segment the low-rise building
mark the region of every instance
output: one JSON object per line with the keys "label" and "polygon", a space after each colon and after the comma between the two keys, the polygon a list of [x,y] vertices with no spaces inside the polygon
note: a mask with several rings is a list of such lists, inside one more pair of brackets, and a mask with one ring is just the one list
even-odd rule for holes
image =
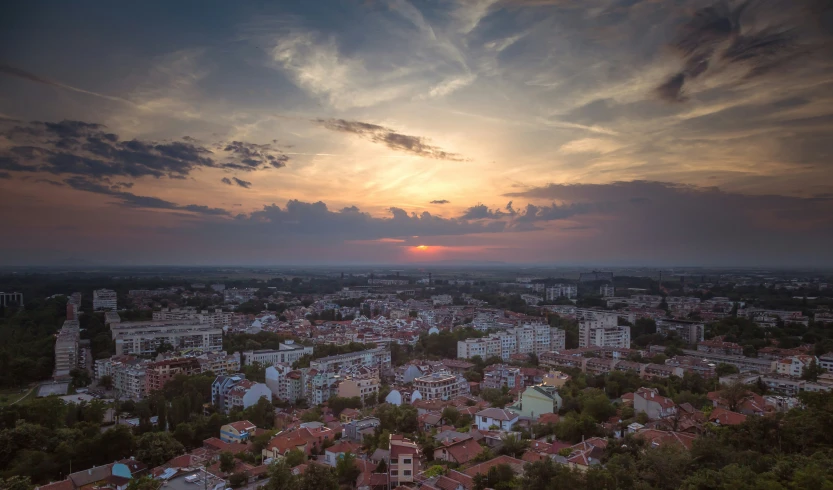
{"label": "low-rise building", "polygon": [[412,441],[396,434],[391,434],[389,442],[390,452],[390,461],[388,467],[388,472],[390,487],[393,488],[404,483],[412,483],[415,477],[421,470],[421,452],[418,445]]}
{"label": "low-rise building", "polygon": [[519,415],[509,410],[497,408],[488,408],[475,413],[475,422],[478,429],[486,431],[491,430],[511,431],[519,419]]}
{"label": "low-rise building", "polygon": [[371,397],[375,400],[376,395],[379,391],[380,385],[380,380],[378,376],[372,375],[367,375],[363,376],[349,376],[338,383],[338,396],[347,398],[358,397],[365,400]]}
{"label": "low-rise building", "polygon": [[672,416],[676,413],[676,404],[669,398],[659,395],[658,390],[643,387],[634,392],[633,405],[635,413],[645,413],[651,421]]}
{"label": "low-rise building", "polygon": [[534,420],[546,413],[557,413],[560,409],[562,404],[562,400],[555,387],[546,385],[537,385],[533,386],[529,386],[522,392],[518,403],[509,407],[513,411],[524,417],[530,418]]}
{"label": "low-rise building", "polygon": [[220,430],[220,438],[223,442],[232,443],[245,443],[253,437],[257,426],[248,420],[243,420],[223,425]]}
{"label": "low-rise building", "polygon": [[429,375],[420,377],[414,380],[414,388],[419,391],[423,400],[450,400],[469,392],[469,386],[467,381],[462,376],[456,375],[446,372],[436,372]]}

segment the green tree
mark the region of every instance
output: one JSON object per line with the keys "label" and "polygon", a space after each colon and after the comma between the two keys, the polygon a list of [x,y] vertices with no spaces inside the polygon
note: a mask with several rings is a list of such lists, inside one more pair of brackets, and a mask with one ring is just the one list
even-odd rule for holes
{"label": "green tree", "polygon": [[32,490],[35,486],[31,483],[31,479],[27,476],[11,476],[7,478],[0,478],[0,489],[7,490]]}
{"label": "green tree", "polygon": [[248,480],[246,473],[242,472],[236,472],[232,474],[228,477],[229,485],[233,488],[237,488],[243,486]]}
{"label": "green tree", "polygon": [[338,490],[339,484],[335,471],[328,467],[321,465],[313,464],[308,466],[303,475],[299,478],[297,490]]}
{"label": "green tree", "polygon": [[808,366],[804,368],[802,372],[801,379],[812,381],[817,381],[820,375],[824,374],[826,370],[820,366],[817,362],[815,358],[813,358]]}
{"label": "green tree", "polygon": [[236,464],[235,458],[234,454],[228,451],[224,451],[220,453],[219,460],[219,468],[221,472],[226,473],[231,472],[234,468]]}
{"label": "green tree", "polygon": [[502,446],[499,453],[518,458],[523,454],[529,445],[529,441],[520,438],[519,436],[511,434],[506,434],[501,437]]}
{"label": "green tree", "polygon": [[127,490],[159,490],[163,483],[163,481],[155,479],[149,475],[144,475],[137,478],[134,478],[129,481],[127,486]]}
{"label": "green tree", "polygon": [[284,457],[288,465],[292,468],[304,463],[307,459],[306,454],[302,450],[295,448],[286,453]]}
{"label": "green tree", "polygon": [[361,471],[357,465],[355,456],[352,453],[348,452],[338,458],[335,468],[338,480],[341,485],[349,486],[351,488],[355,487],[357,479],[361,473]]}
{"label": "green tree", "polygon": [[98,382],[99,386],[108,390],[112,389],[113,387],[113,382],[112,377],[108,375],[105,375],[100,378]]}
{"label": "green tree", "polygon": [[156,467],[166,462],[176,456],[183,453],[184,449],[183,445],[170,434],[166,432],[148,432],[139,437],[136,444],[136,457],[151,467]]}
{"label": "green tree", "polygon": [[460,412],[456,408],[452,407],[447,407],[443,409],[441,416],[443,420],[447,423],[451,425],[455,425],[460,418]]}

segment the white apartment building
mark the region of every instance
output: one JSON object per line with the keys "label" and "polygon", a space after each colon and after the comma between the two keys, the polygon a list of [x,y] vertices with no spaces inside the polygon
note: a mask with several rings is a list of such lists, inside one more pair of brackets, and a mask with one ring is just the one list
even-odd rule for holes
{"label": "white apartment building", "polygon": [[557,284],[551,287],[546,288],[546,301],[554,301],[560,297],[564,297],[570,299],[577,297],[577,288],[575,285],[565,284]]}
{"label": "white apartment building", "polygon": [[436,372],[429,375],[414,379],[414,386],[420,393],[424,400],[450,400],[469,392],[469,386],[466,380],[461,376],[455,375],[448,372]]}
{"label": "white apartment building", "polygon": [[604,298],[614,297],[615,295],[615,287],[612,285],[602,285],[600,288],[600,295]]}
{"label": "white apartment building", "polygon": [[629,348],[631,343],[630,334],[630,326],[618,326],[618,317],[615,313],[595,312],[592,314],[586,314],[584,318],[579,323],[579,347],[588,347],[592,346]]}
{"label": "white apartment building", "polygon": [[470,359],[476,356],[480,356],[484,360],[492,356],[501,356],[501,339],[490,337],[475,339],[467,339],[464,341],[458,341],[457,352],[458,359]]}
{"label": "white apartment building", "polygon": [[390,351],[384,348],[377,348],[362,351],[325,357],[315,360],[310,363],[310,370],[314,369],[320,372],[337,372],[344,368],[365,366],[363,367],[374,368],[383,371],[390,369],[391,365],[391,356]]}
{"label": "white apartment building", "polygon": [[552,328],[545,324],[531,324],[517,327],[501,332],[492,334],[485,338],[467,340],[458,342],[458,359],[469,359],[477,355],[485,360],[491,356],[498,356],[507,361],[512,354],[528,354],[533,353],[537,355],[557,349],[564,349],[565,339],[565,332],[560,329]]}
{"label": "white apartment building", "polygon": [[164,308],[160,311],[153,311],[153,321],[179,321],[185,323],[195,323],[220,327],[230,325],[233,314],[232,312],[224,312],[220,307],[213,310],[198,310],[192,307],[184,308]]}
{"label": "white apartment building", "polygon": [[54,350],[55,360],[55,369],[54,374],[55,378],[69,377],[71,370],[77,367],[79,351],[79,321],[75,320],[66,320],[63,324],[61,330],[58,332]]}
{"label": "white apartment building", "polygon": [[222,328],[209,325],[191,324],[182,325],[177,322],[137,321],[139,322],[125,322],[111,325],[111,334],[116,346],[116,355],[141,355],[148,356],[153,355],[161,344],[168,344],[176,350],[199,349],[205,351],[218,352],[222,350]]}
{"label": "white apartment building", "polygon": [[558,328],[551,328],[550,331],[551,338],[550,339],[550,351],[561,351],[566,349],[566,331],[562,329]]}
{"label": "white apartment building", "polygon": [[242,352],[246,364],[251,364],[258,363],[265,366],[270,366],[279,363],[284,363],[290,365],[306,355],[312,355],[313,351],[313,347],[293,343],[295,342],[290,340],[279,344],[279,350],[272,349]]}
{"label": "white apartment building", "polygon": [[95,311],[112,310],[117,310],[117,293],[114,291],[106,289],[102,289],[93,291],[93,307]]}
{"label": "white apartment building", "polygon": [[434,306],[442,306],[449,305],[453,304],[453,299],[451,295],[443,294],[445,295],[437,295],[431,296],[431,300]]}

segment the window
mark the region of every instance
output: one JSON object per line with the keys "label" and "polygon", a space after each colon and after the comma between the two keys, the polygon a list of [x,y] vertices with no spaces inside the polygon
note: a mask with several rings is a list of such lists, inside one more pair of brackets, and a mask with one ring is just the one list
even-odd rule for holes
{"label": "window", "polygon": [[396,476],[398,475],[398,471],[396,470],[391,470],[390,472],[391,476]]}
{"label": "window", "polygon": [[413,461],[409,458],[407,459],[403,459],[403,464],[411,464],[412,462]]}
{"label": "window", "polygon": [[404,476],[411,476],[411,470],[404,470],[403,473]]}

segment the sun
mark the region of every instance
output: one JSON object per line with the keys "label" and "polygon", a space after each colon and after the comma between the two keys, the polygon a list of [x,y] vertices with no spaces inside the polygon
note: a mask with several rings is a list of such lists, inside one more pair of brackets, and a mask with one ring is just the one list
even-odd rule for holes
{"label": "sun", "polygon": [[429,247],[426,245],[419,245],[415,248],[422,251],[428,250]]}

